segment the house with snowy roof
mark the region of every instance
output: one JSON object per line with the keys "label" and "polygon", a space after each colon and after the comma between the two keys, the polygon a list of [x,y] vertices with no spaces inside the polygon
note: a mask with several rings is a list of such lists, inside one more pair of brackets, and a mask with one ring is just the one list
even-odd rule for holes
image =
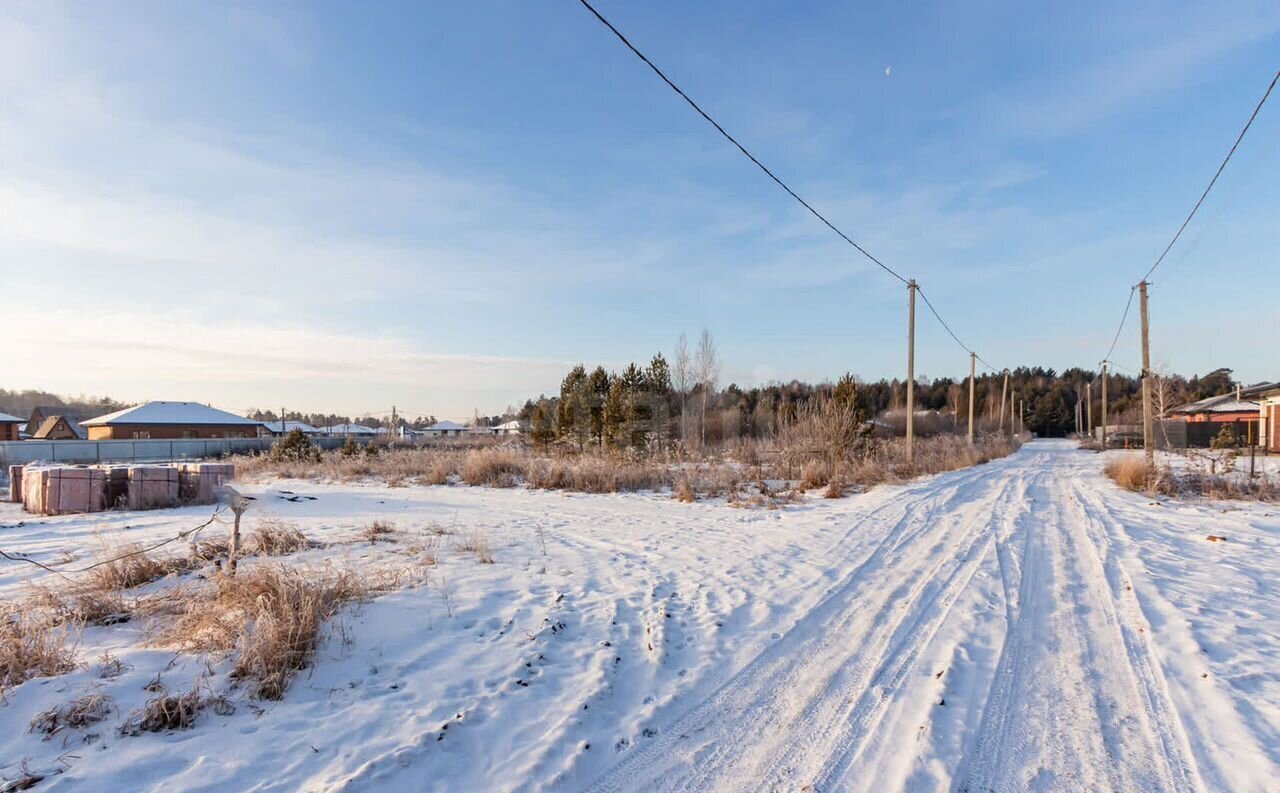
{"label": "house with snowy roof", "polygon": [[195,402],[153,401],[81,422],[87,432],[89,440],[256,438],[261,422]]}
{"label": "house with snowy roof", "polygon": [[343,423],[345,424],[328,425],[320,429],[322,434],[334,437],[345,437],[368,438],[376,437],[377,433],[375,429],[367,426],[354,423]]}
{"label": "house with snowy roof", "polygon": [[24,419],[4,413],[0,413],[0,441],[16,441],[20,439],[21,427],[25,425],[26,421]]}
{"label": "house with snowy roof", "polygon": [[322,434],[321,430],[307,423],[294,420],[287,420],[283,421],[264,422],[263,426],[271,435],[276,437],[286,435],[295,430],[301,431],[304,435],[313,436]]}
{"label": "house with snowy roof", "polygon": [[423,435],[429,437],[460,437],[467,432],[468,428],[465,426],[454,422],[445,420],[432,425],[421,431]]}

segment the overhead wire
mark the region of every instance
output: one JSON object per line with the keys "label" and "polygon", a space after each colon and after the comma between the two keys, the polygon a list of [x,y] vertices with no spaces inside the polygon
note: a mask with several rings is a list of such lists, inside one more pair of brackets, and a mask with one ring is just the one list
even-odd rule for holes
{"label": "overhead wire", "polygon": [[[625,46],[701,117],[775,183],[811,214],[870,261],[905,285],[914,287],[920,292],[918,284],[894,270],[872,254],[829,220],[753,154],[682,89],[587,0],[578,1]],[[973,353],[972,349],[962,342],[929,301],[925,298],[926,305],[951,337],[966,351]],[[984,365],[994,369],[989,363],[983,361]]]}

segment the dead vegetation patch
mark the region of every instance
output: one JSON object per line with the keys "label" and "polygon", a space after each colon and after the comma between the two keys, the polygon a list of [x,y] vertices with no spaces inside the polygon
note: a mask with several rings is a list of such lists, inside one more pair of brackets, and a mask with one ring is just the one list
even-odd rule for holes
{"label": "dead vegetation patch", "polygon": [[372,544],[376,543],[380,540],[389,540],[395,532],[395,524],[389,521],[375,520],[361,530],[361,534],[363,538]]}
{"label": "dead vegetation patch", "polygon": [[192,728],[202,710],[211,709],[220,715],[230,715],[235,709],[231,701],[224,696],[213,693],[203,681],[199,681],[189,690],[179,694],[173,694],[162,684],[157,681],[147,688],[156,694],[141,707],[129,713],[120,727],[120,735],[135,736],[145,733],[170,732]]}
{"label": "dead vegetation patch", "polygon": [[460,475],[463,482],[470,485],[485,485],[495,487],[514,487],[523,480],[527,472],[527,459],[516,451],[504,448],[488,448],[490,449],[473,450],[467,453],[463,461]]}
{"label": "dead vegetation patch", "polygon": [[59,675],[73,670],[76,665],[76,645],[79,627],[57,622],[42,610],[28,609],[17,603],[0,604],[0,693],[33,678]]}
{"label": "dead vegetation patch", "polygon": [[271,564],[240,571],[236,576],[219,576],[210,585],[190,594],[185,612],[157,635],[152,644],[198,653],[237,653],[231,677],[245,682],[252,697],[272,700],[281,698],[293,676],[309,664],[321,635],[322,626],[345,604],[367,598],[371,588],[350,571],[306,570]]}
{"label": "dead vegetation patch", "polygon": [[275,518],[263,518],[258,520],[254,528],[245,540],[242,550],[243,555],[260,556],[281,556],[316,547],[294,524]]}
{"label": "dead vegetation patch", "polygon": [[487,537],[482,531],[477,530],[463,534],[454,547],[456,551],[473,554],[481,564],[494,564],[496,560]]}
{"label": "dead vegetation patch", "polygon": [[113,700],[109,696],[99,693],[90,693],[58,706],[54,706],[36,714],[29,725],[28,731],[45,735],[46,739],[66,729],[84,729],[106,719],[114,710]]}

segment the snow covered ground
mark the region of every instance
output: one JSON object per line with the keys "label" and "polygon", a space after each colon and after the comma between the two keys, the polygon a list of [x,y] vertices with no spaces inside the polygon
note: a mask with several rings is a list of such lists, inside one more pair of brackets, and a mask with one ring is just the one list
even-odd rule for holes
{"label": "snow covered ground", "polygon": [[[782,510],[738,509],[717,501],[686,504],[655,495],[592,496],[514,489],[279,483],[244,488],[259,498],[250,514],[287,520],[327,546],[286,557],[294,565],[349,565],[366,572],[420,565],[419,548],[435,543],[437,562],[419,583],[346,611],[313,664],[278,703],[246,700],[226,678],[228,664],[141,646],[147,626],[138,621],[84,631],[80,671],[19,685],[0,707],[0,776],[16,778],[21,764],[49,774],[37,790],[529,790],[608,791],[700,790],[1011,791],[1039,790],[1275,791],[1280,769],[1280,508],[1252,503],[1156,501],[1119,490],[1101,476],[1101,457],[1067,442],[1036,441],[1008,459],[839,500],[810,499]],[[88,560],[95,536],[156,539],[202,521],[207,509],[32,519],[3,504],[0,547],[55,564],[68,549]],[[193,730],[122,738],[115,729],[157,674],[175,691],[203,676],[238,705],[231,716],[204,712]],[[90,690],[112,696],[118,712],[101,725],[44,739],[25,730],[32,714]],[[45,574],[25,564],[2,564],[0,597],[16,598]],[[376,518],[396,523],[396,542],[368,543],[360,531]],[[494,565],[454,546],[478,535],[493,547]],[[127,665],[122,675],[103,678],[99,658],[107,651]],[[288,501],[280,490],[314,498]]]}

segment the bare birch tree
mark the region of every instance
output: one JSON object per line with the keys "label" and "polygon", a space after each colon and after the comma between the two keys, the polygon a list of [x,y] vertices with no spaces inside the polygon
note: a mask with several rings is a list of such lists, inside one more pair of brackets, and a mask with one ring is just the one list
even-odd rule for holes
{"label": "bare birch tree", "polygon": [[721,365],[712,335],[709,330],[704,328],[696,351],[695,366],[698,379],[702,387],[702,391],[700,423],[700,444],[704,449],[706,444],[706,419],[709,396],[714,389],[720,375]]}
{"label": "bare birch tree", "polygon": [[686,399],[693,379],[693,369],[686,335],[681,333],[675,349],[673,375],[673,385],[680,396],[680,438],[682,442],[687,443]]}

